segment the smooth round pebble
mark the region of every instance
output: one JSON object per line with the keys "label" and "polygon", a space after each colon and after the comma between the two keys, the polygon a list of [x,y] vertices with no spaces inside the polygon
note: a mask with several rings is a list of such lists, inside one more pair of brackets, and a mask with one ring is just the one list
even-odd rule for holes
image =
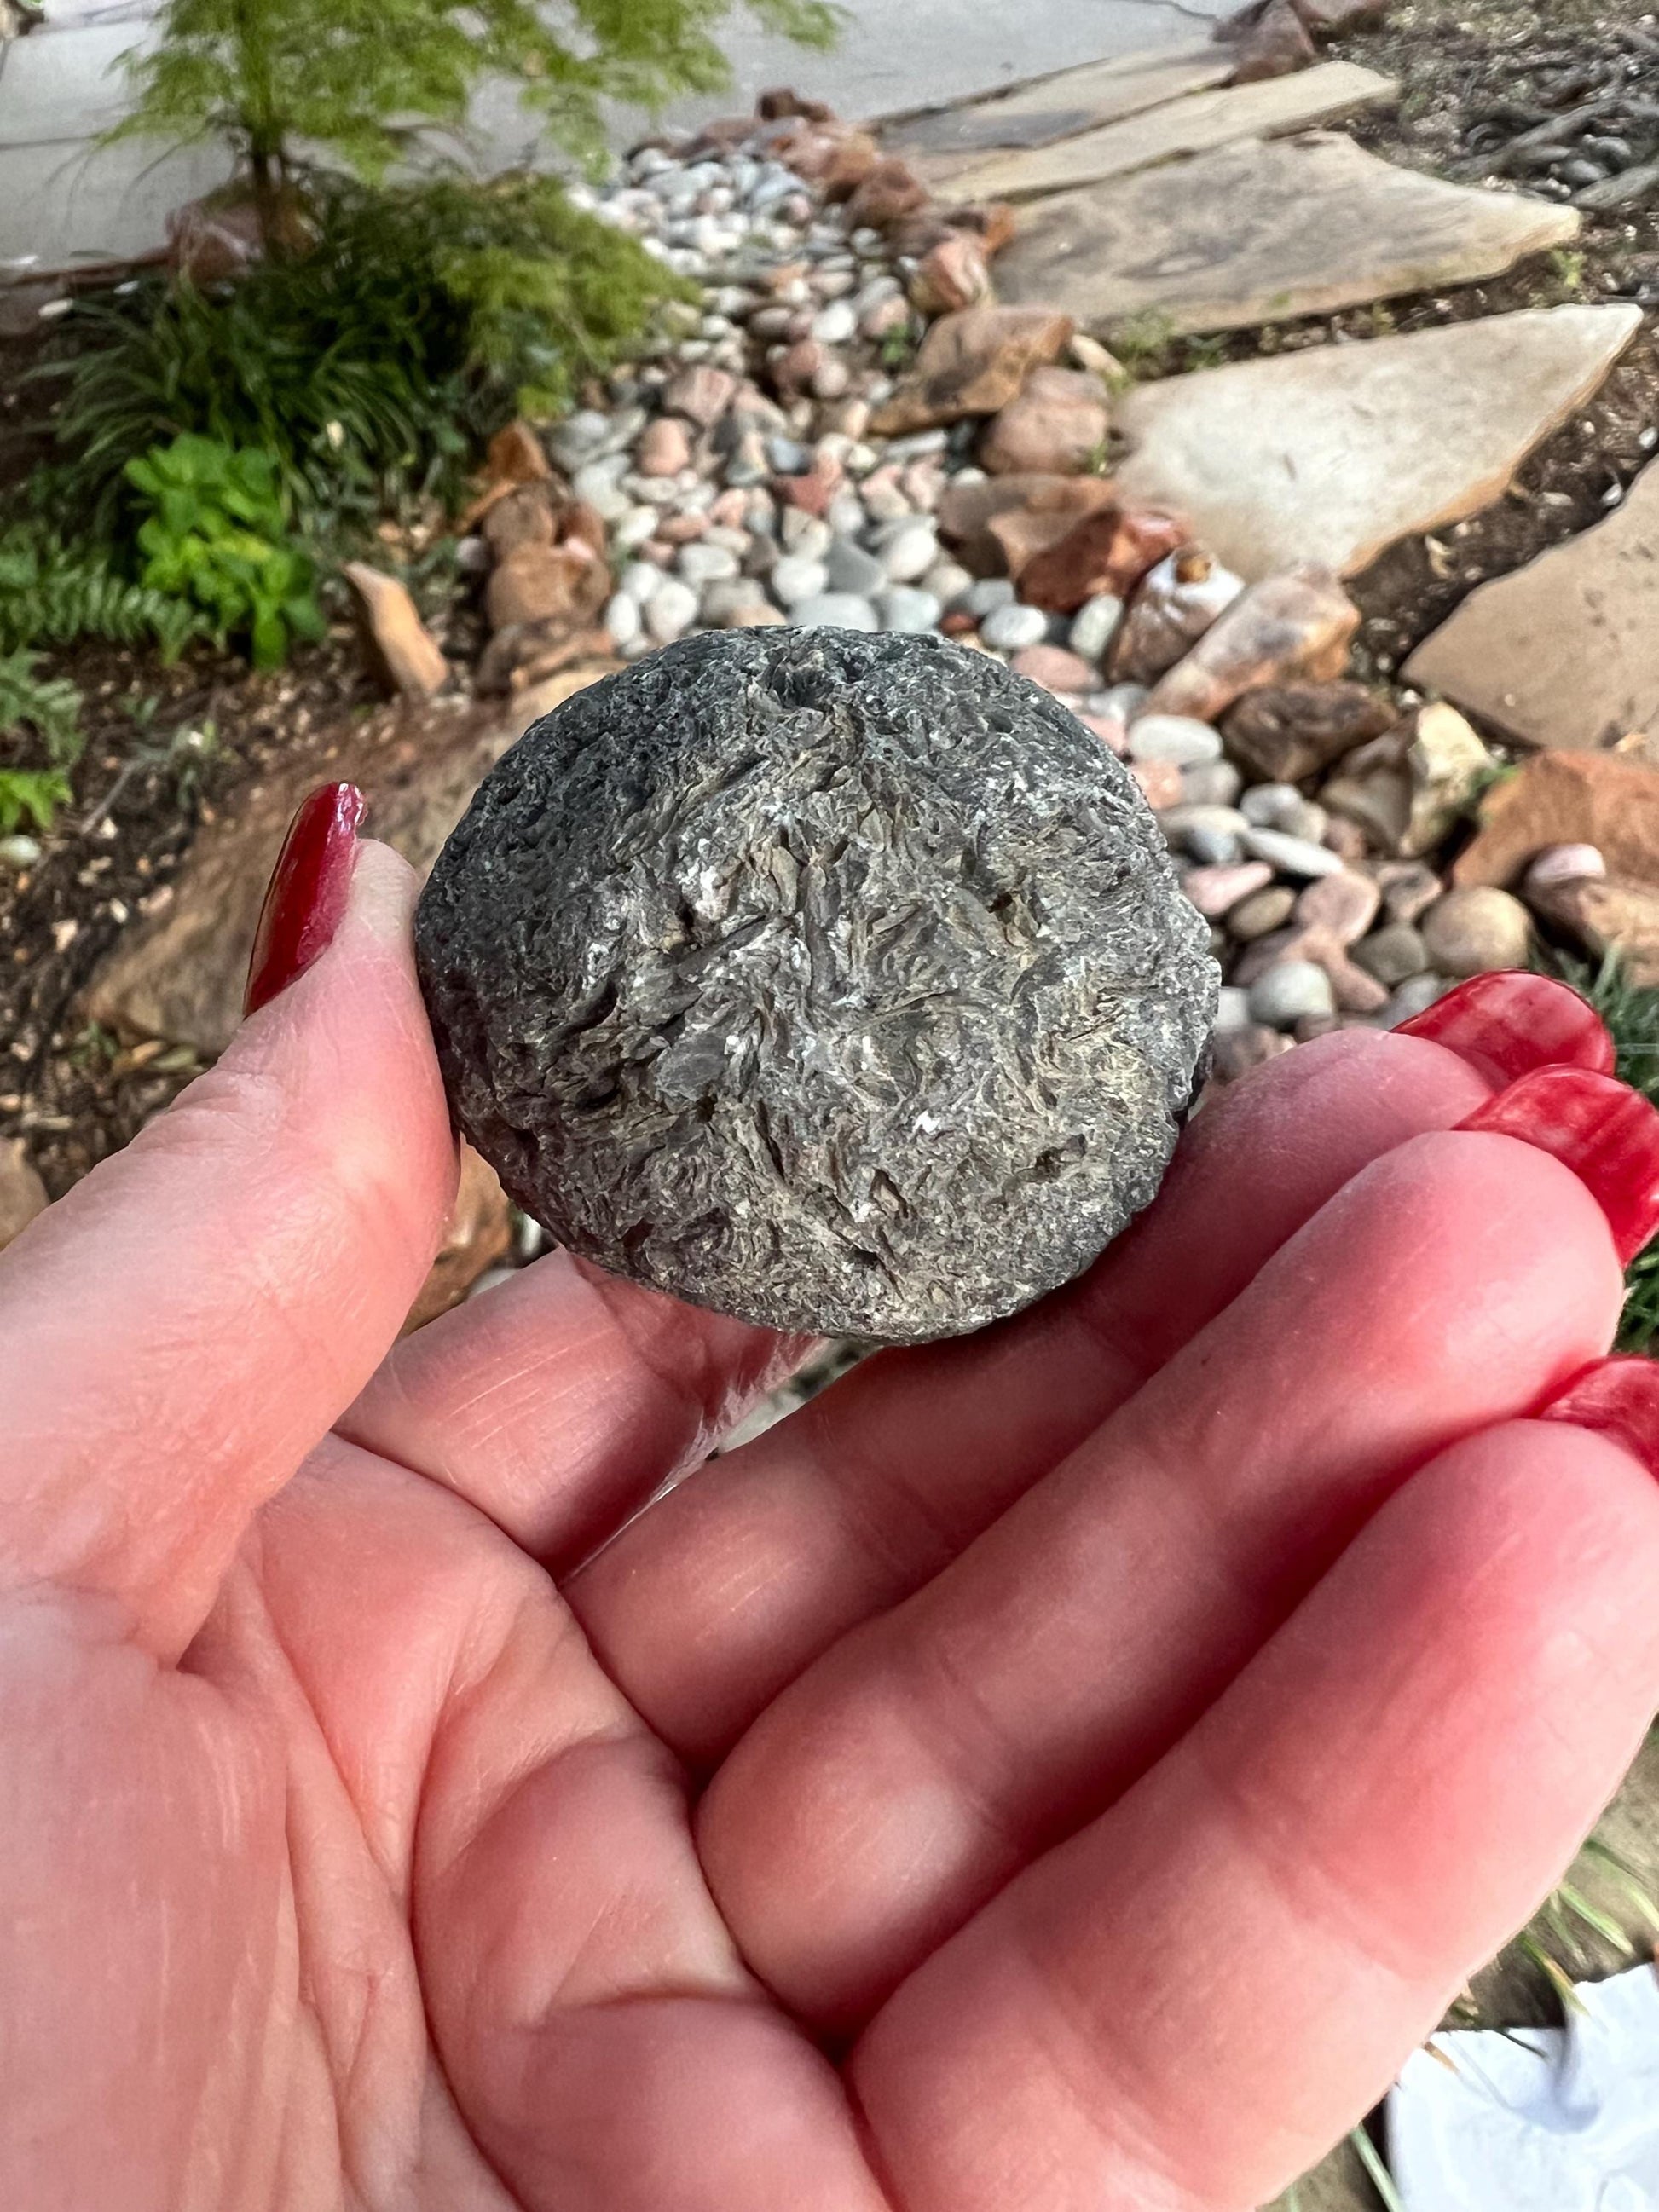
{"label": "smooth round pebble", "polygon": [[784,508],[778,527],[781,538],[786,551],[806,559],[823,560],[832,545],[834,534],[828,521],[795,507]]}
{"label": "smooth round pebble", "polygon": [[924,575],[938,559],[939,548],[936,532],[929,522],[909,524],[895,532],[878,556],[888,577],[896,583],[911,582]]}
{"label": "smooth round pebble", "polygon": [[1449,891],[1428,910],[1420,925],[1424,944],[1434,968],[1442,974],[1461,979],[1486,972],[1524,967],[1532,945],[1532,923],[1525,906],[1510,893],[1492,886],[1470,886]]}
{"label": "smooth round pebble", "polygon": [[1218,732],[1208,724],[1185,716],[1146,714],[1131,725],[1129,731],[1130,757],[1139,762],[1164,762],[1181,768],[1216,761],[1221,757],[1222,742]]}
{"label": "smooth round pebble", "polygon": [[1302,804],[1302,795],[1295,786],[1285,782],[1255,785],[1243,793],[1238,804],[1251,826],[1273,829],[1283,828],[1285,815],[1293,815]]}
{"label": "smooth round pebble", "polygon": [[625,646],[639,635],[642,627],[642,615],[640,603],[625,591],[619,590],[611,598],[605,607],[603,618],[605,627],[613,644],[618,647]]}
{"label": "smooth round pebble", "polygon": [[1014,603],[1000,605],[982,619],[980,634],[983,643],[1000,652],[1015,653],[1046,641],[1048,618],[1042,610]]}
{"label": "smooth round pebble", "polygon": [[894,585],[878,594],[874,602],[883,630],[917,635],[935,629],[944,611],[938,596],[927,589],[905,585]]}
{"label": "smooth round pebble", "polygon": [[1254,857],[1268,862],[1278,872],[1308,880],[1342,872],[1345,865],[1339,855],[1320,844],[1273,830],[1251,826],[1245,831],[1243,841],[1246,850]]}
{"label": "smooth round pebble", "polygon": [[643,610],[646,631],[659,644],[668,644],[684,635],[696,619],[698,612],[698,596],[686,582],[674,577],[665,577],[661,586],[654,592]]}
{"label": "smooth round pebble", "polygon": [[1125,610],[1122,599],[1109,594],[1100,594],[1090,599],[1073,616],[1066,640],[1069,648],[1085,660],[1099,664],[1111,645],[1122,622]]}
{"label": "smooth round pebble", "polygon": [[1425,1012],[1453,987],[1447,980],[1429,971],[1409,978],[1395,991],[1377,1019],[1378,1025],[1389,1030]]}
{"label": "smooth round pebble", "polygon": [[1074,697],[1086,690],[1091,672],[1087,665],[1063,647],[1046,643],[1025,648],[1012,658],[1014,672],[1055,693]]}
{"label": "smooth round pebble", "polygon": [[920,580],[923,588],[935,595],[945,608],[960,602],[973,586],[974,580],[970,572],[954,562],[942,559],[937,562]]}
{"label": "smooth round pebble", "polygon": [[830,591],[802,601],[791,611],[794,623],[802,628],[829,627],[869,632],[877,631],[880,626],[876,610],[868,599],[845,591]]}
{"label": "smooth round pebble", "polygon": [[788,609],[823,594],[829,588],[829,573],[823,561],[798,555],[787,556],[775,563],[768,580],[771,593],[785,609]]}
{"label": "smooth round pebble", "polygon": [[696,540],[681,549],[676,564],[678,572],[687,583],[697,588],[737,577],[740,572],[740,562],[737,556],[726,547]]}
{"label": "smooth round pebble", "polygon": [[858,313],[850,301],[837,300],[823,309],[812,320],[810,335],[822,345],[838,345],[850,342],[857,334]]}
{"label": "smooth round pebble", "polygon": [[884,588],[890,580],[881,561],[856,543],[843,538],[832,544],[824,559],[830,588],[836,592],[866,596]]}
{"label": "smooth round pebble", "polygon": [[963,605],[965,611],[981,620],[1000,610],[1014,605],[1017,598],[1016,586],[1008,578],[988,578],[974,581],[963,593]]}
{"label": "smooth round pebble", "polygon": [[1527,871],[1522,887],[1524,893],[1534,896],[1568,883],[1589,879],[1604,879],[1607,872],[1604,857],[1598,848],[1589,844],[1564,844],[1547,848],[1539,853]]}
{"label": "smooth round pebble", "polygon": [[16,833],[0,840],[0,864],[18,872],[32,867],[39,862],[44,850],[37,840],[25,834]]}
{"label": "smooth round pebble", "polygon": [[1421,933],[1410,924],[1391,922],[1352,946],[1350,957],[1358,967],[1390,990],[1426,970],[1431,965]]}
{"label": "smooth round pebble", "polygon": [[1276,932],[1290,921],[1297,896],[1288,885],[1273,885],[1244,899],[1238,906],[1228,909],[1224,918],[1227,933],[1240,943],[1249,943]]}
{"label": "smooth round pebble", "polygon": [[1243,901],[1266,889],[1272,881],[1272,872],[1264,862],[1247,862],[1237,865],[1201,866],[1191,871],[1183,880],[1183,889],[1200,913],[1211,919],[1220,919]]}
{"label": "smooth round pebble", "polygon": [[1219,993],[1217,1015],[1214,1026],[1216,1032],[1243,1030],[1250,1024],[1249,993],[1237,987],[1224,985]]}
{"label": "smooth round pebble", "polygon": [[1182,799],[1188,803],[1235,806],[1239,798],[1242,781],[1240,773],[1231,761],[1224,760],[1195,763],[1182,769]]}
{"label": "smooth round pebble", "polygon": [[1256,979],[1249,991],[1249,1007],[1252,1018],[1269,1027],[1287,1030],[1305,1018],[1331,1016],[1336,1010],[1331,982],[1323,968],[1309,960],[1288,959],[1279,963]]}

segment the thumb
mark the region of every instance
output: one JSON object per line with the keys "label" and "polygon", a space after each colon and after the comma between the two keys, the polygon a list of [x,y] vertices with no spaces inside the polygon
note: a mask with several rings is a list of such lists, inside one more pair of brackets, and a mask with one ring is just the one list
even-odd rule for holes
{"label": "thumb", "polygon": [[0,1343],[5,1344],[4,1434],[0,1438],[0,1588],[46,1581],[116,1599],[127,1609],[133,1637],[160,1656],[175,1657],[200,1626],[248,1522],[358,1394],[393,1340],[432,1260],[454,1191],[456,1155],[410,945],[416,878],[389,848],[368,842],[342,844],[325,907],[339,915],[326,950],[301,935],[307,971],[246,1023],[223,1058],[121,1154],[105,1163],[0,1256]]}

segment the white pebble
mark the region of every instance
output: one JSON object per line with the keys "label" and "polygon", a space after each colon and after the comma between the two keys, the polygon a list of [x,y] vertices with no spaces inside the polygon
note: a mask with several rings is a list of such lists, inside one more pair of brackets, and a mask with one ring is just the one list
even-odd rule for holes
{"label": "white pebble", "polygon": [[726,548],[696,539],[680,549],[676,567],[687,583],[699,590],[713,582],[732,579],[738,575],[740,564],[737,556]]}
{"label": "white pebble", "polygon": [[1252,1018],[1269,1027],[1287,1030],[1305,1017],[1328,1017],[1335,1012],[1332,984],[1324,969],[1311,961],[1291,959],[1279,962],[1256,980],[1249,992],[1249,1009]]}
{"label": "white pebble", "polygon": [[1129,757],[1139,763],[1169,763],[1182,768],[1220,758],[1223,749],[1219,734],[1212,726],[1192,718],[1176,715],[1155,714],[1142,717],[1128,729]]}
{"label": "white pebble", "polygon": [[944,611],[939,597],[930,591],[905,585],[896,585],[879,593],[875,602],[883,630],[915,635],[935,629]]}
{"label": "white pebble", "polygon": [[799,604],[793,611],[793,620],[799,627],[829,626],[863,631],[876,631],[880,625],[874,608],[867,599],[846,592],[827,592]]}
{"label": "white pebble", "polygon": [[771,595],[787,610],[825,593],[830,582],[825,563],[803,555],[793,555],[778,561],[773,568],[769,580]]}
{"label": "white pebble", "polygon": [[1277,871],[1294,878],[1312,878],[1340,872],[1345,866],[1339,855],[1326,847],[1278,831],[1253,826],[1246,831],[1243,842],[1246,851],[1253,857],[1265,860]]}
{"label": "white pebble", "polygon": [[604,617],[605,626],[613,644],[618,647],[624,646],[639,635],[642,626],[641,604],[626,592],[619,590],[607,604]]}
{"label": "white pebble", "polygon": [[660,587],[653,595],[644,611],[645,628],[659,644],[666,644],[681,636],[695,620],[698,611],[698,596],[687,584],[674,577],[665,577]]}
{"label": "white pebble", "polygon": [[999,606],[982,621],[980,634],[984,643],[1000,651],[1015,653],[1045,641],[1048,619],[1042,610],[1015,603]]}
{"label": "white pebble", "polygon": [[846,343],[854,338],[857,331],[858,316],[849,300],[837,300],[827,306],[813,318],[810,335],[821,344],[832,345]]}
{"label": "white pebble", "polygon": [[888,577],[896,583],[912,583],[933,567],[939,551],[936,532],[929,522],[908,523],[894,532],[883,548],[880,558]]}
{"label": "white pebble", "polygon": [[1098,664],[1112,644],[1124,616],[1124,601],[1112,594],[1100,594],[1088,600],[1073,617],[1067,640],[1070,650],[1086,660]]}
{"label": "white pebble", "polygon": [[1214,1027],[1217,1032],[1238,1030],[1250,1025],[1249,993],[1234,986],[1223,986],[1220,990]]}
{"label": "white pebble", "polygon": [[618,581],[620,589],[642,607],[652,599],[667,580],[664,570],[649,561],[636,561],[628,564],[622,571]]}

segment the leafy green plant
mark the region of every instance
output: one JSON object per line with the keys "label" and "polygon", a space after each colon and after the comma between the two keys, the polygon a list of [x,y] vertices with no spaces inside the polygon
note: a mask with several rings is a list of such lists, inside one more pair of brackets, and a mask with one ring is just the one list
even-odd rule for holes
{"label": "leafy green plant", "polygon": [[[114,135],[228,141],[250,179],[273,243],[280,231],[281,196],[296,174],[296,144],[322,149],[363,179],[378,182],[408,152],[411,137],[431,127],[464,132],[471,92],[484,77],[511,80],[556,143],[590,164],[603,156],[602,98],[655,109],[674,94],[722,89],[730,76],[712,34],[730,10],[732,0],[573,0],[557,11],[531,0],[169,0],[157,20],[155,38],[128,64],[137,104]],[[838,12],[822,0],[745,0],[749,9],[766,28],[821,46],[832,39]]]}
{"label": "leafy green plant", "polygon": [[0,769],[0,836],[9,836],[18,831],[26,821],[42,832],[51,831],[59,807],[68,804],[72,795],[67,778],[60,770],[31,770]]}
{"label": "leafy green plant", "polygon": [[457,493],[473,447],[516,411],[551,415],[565,407],[582,378],[605,369],[637,346],[658,304],[696,293],[626,235],[571,205],[555,179],[518,174],[476,186],[451,178],[374,191],[345,179],[319,180],[312,201],[319,241],[306,258],[258,264],[236,286],[208,290],[149,277],[125,296],[79,304],[61,325],[60,397],[52,421],[65,499],[108,535],[120,532],[125,463],[184,432],[270,453],[295,518],[310,533],[329,534],[407,498]]}
{"label": "leafy green plant", "polygon": [[0,651],[71,644],[84,637],[98,637],[118,645],[137,646],[158,642],[167,658],[175,659],[192,636],[204,632],[204,619],[197,610],[137,582],[121,572],[112,550],[96,545],[70,546],[39,522],[17,522],[0,533]]}
{"label": "leafy green plant", "polygon": [[30,726],[44,745],[52,764],[59,769],[71,764],[78,757],[83,743],[79,726],[81,693],[74,683],[67,678],[42,678],[34,673],[38,655],[30,650],[21,649],[0,655],[0,737]]}
{"label": "leafy green plant", "polygon": [[137,543],[146,558],[142,583],[171,598],[193,602],[205,611],[216,642],[247,631],[255,667],[268,669],[282,665],[293,637],[319,639],[326,627],[314,596],[313,563],[299,546],[289,540],[275,464],[269,454],[187,434],[126,465],[126,477],[152,509],[137,531]]}

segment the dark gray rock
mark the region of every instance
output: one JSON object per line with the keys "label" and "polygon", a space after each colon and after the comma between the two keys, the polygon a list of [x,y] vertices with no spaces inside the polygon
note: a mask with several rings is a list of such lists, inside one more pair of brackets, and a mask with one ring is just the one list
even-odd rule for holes
{"label": "dark gray rock", "polygon": [[1154,819],[1124,768],[1049,695],[990,659],[937,636],[818,630],[744,630],[691,637],[580,693],[532,728],[491,772],[433,869],[416,921],[417,963],[457,1121],[517,1200],[571,1249],[678,1297],[772,1327],[912,1341],[964,1331],[1019,1308],[1079,1273],[1156,1194],[1215,1012],[1218,979],[1204,924],[1179,893]]}

